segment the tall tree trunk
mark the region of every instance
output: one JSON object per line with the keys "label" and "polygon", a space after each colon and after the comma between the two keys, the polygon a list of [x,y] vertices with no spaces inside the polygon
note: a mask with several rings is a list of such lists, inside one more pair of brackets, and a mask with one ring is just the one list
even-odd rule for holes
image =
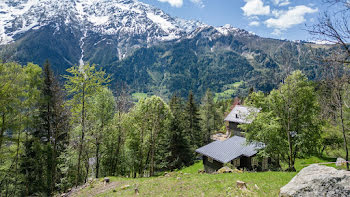
{"label": "tall tree trunk", "polygon": [[[46,173],[44,176],[46,179],[46,187],[45,187],[47,195],[50,196],[51,192],[52,178],[52,152],[53,152],[51,148],[52,148],[50,143],[47,143],[45,147],[45,151],[44,154],[46,157]],[[45,176],[46,175],[46,178]]]}
{"label": "tall tree trunk", "polygon": [[3,112],[2,115],[2,125],[0,133],[0,151],[2,146],[4,136],[5,128],[5,124],[6,120],[5,122],[6,115],[5,117],[5,112]]}
{"label": "tall tree trunk", "polygon": [[339,96],[340,106],[340,114],[342,130],[344,145],[345,150],[346,154],[345,159],[347,161],[346,165],[347,167],[348,172],[349,170],[349,156],[348,151],[347,140],[345,130],[344,120],[343,109],[343,100],[340,92]]}
{"label": "tall tree trunk", "polygon": [[296,171],[295,166],[294,168],[296,158],[297,156],[298,150],[298,146],[296,145],[293,151],[293,158],[292,163],[293,171]]}
{"label": "tall tree trunk", "polygon": [[193,118],[191,113],[190,115],[190,130],[191,144],[194,145],[194,144],[197,145],[197,143],[195,139],[195,135],[193,127],[194,122],[193,124]]}
{"label": "tall tree trunk", "polygon": [[150,168],[149,173],[150,171],[150,177],[153,176],[154,166],[154,141],[153,130],[152,128],[151,135],[151,151],[150,149],[151,153],[151,157]]}
{"label": "tall tree trunk", "polygon": [[83,94],[82,99],[82,126],[81,141],[79,145],[78,162],[78,166],[76,177],[76,185],[77,187],[80,181],[81,159],[82,154],[83,146],[85,131],[85,83],[83,83],[82,94]]}
{"label": "tall tree trunk", "polygon": [[147,153],[146,161],[145,162],[145,168],[144,166],[141,170],[142,174],[143,177],[143,172],[147,171],[146,170],[146,167],[149,163],[150,152],[151,150],[150,148]]}
{"label": "tall tree trunk", "polygon": [[[19,130],[18,133],[17,145],[16,152],[15,169],[15,181],[14,186],[15,184],[14,192],[14,196],[16,196],[16,193],[18,185],[17,183],[18,179],[18,166],[19,156],[20,144],[21,130]],[[22,117],[20,115],[20,121],[22,121]]]}
{"label": "tall tree trunk", "polygon": [[288,139],[289,149],[289,167],[288,171],[294,171],[293,168],[294,170],[293,159],[293,151],[291,139],[289,128],[290,125],[288,121],[287,125],[288,123],[287,132]]}
{"label": "tall tree trunk", "polygon": [[[101,136],[100,133],[97,133],[96,136],[96,156],[95,154],[96,160],[96,178],[100,177],[99,176],[99,172],[100,162],[99,158],[100,140],[101,140],[100,137]],[[103,134],[104,130],[104,123],[102,120],[101,125],[101,134]]]}
{"label": "tall tree trunk", "polygon": [[[294,167],[293,154],[293,149],[291,135],[290,131],[291,127],[291,100],[290,96],[287,96],[287,115],[287,126],[286,130],[288,139],[289,149],[289,166],[288,171],[296,171]],[[287,85],[287,90],[289,95],[292,95],[289,82],[288,84],[287,82],[288,87]]]}
{"label": "tall tree trunk", "polygon": [[98,139],[96,137],[96,156],[95,154],[96,160],[96,178],[99,178],[99,153],[100,143]]}
{"label": "tall tree trunk", "polygon": [[113,168],[116,169],[112,172],[115,173],[119,160],[119,156],[121,143],[121,134],[122,132],[120,124],[122,123],[120,123],[121,117],[121,113],[119,109],[118,116],[118,128],[119,132],[118,137],[118,142],[115,154],[115,163]]}
{"label": "tall tree trunk", "polygon": [[151,165],[150,172],[150,176],[151,178],[154,174],[154,151],[155,153],[154,148],[154,142],[152,142],[151,157]]}
{"label": "tall tree trunk", "polygon": [[46,115],[47,121],[47,131],[46,136],[48,141],[46,145],[47,153],[46,158],[47,178],[46,176],[47,185],[46,192],[47,190],[47,195],[50,196],[53,190],[52,191],[53,178],[52,180],[53,174],[52,175],[53,169],[53,151],[51,146],[53,143],[52,144],[51,134],[52,136],[51,129],[51,122],[50,104],[50,99],[47,103],[47,117]]}
{"label": "tall tree trunk", "polygon": [[207,142],[205,143],[210,143],[210,136],[211,132],[210,127],[210,119],[209,115],[210,117],[209,110],[208,108],[207,111],[207,119],[206,123],[207,131],[207,140],[206,138]]}
{"label": "tall tree trunk", "polygon": [[54,190],[56,182],[57,174],[56,176],[57,170],[57,134],[57,130],[56,130],[54,139],[55,139],[53,148],[52,159],[52,174],[51,172],[52,176],[52,179],[50,189],[50,193],[51,191],[50,196]]}
{"label": "tall tree trunk", "polygon": [[86,175],[84,179],[84,183],[86,183],[88,179],[89,173],[89,165],[88,152],[85,152],[86,156],[87,159],[86,159],[85,163]]}
{"label": "tall tree trunk", "polygon": [[144,175],[143,170],[143,149],[144,135],[144,131],[142,127],[141,130],[141,141],[139,153],[140,158],[139,169],[139,176],[142,177],[143,177],[143,173]]}
{"label": "tall tree trunk", "polygon": [[[115,173],[116,170],[118,165],[119,159],[120,149],[121,143],[120,145],[121,141],[121,134],[119,134],[118,137],[118,142],[115,154],[115,163],[113,167],[114,169],[113,173]],[[118,171],[117,174],[118,176]]]}

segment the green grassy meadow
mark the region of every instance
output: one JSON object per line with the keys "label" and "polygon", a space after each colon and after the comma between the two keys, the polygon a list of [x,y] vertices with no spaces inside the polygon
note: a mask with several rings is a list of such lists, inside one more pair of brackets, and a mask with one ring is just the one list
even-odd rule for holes
{"label": "green grassy meadow", "polygon": [[242,81],[226,85],[223,87],[223,91],[218,93],[215,93],[214,97],[214,101],[229,99],[233,97],[236,93],[238,88],[245,83]]}
{"label": "green grassy meadow", "polygon": [[147,98],[147,94],[146,93],[142,93],[138,92],[137,93],[133,93],[132,96],[132,100],[136,102],[142,99],[146,99]]}
{"label": "green grassy meadow", "polygon": [[[135,196],[135,188],[137,188],[139,192],[139,196],[278,196],[279,189],[290,181],[298,172],[275,172],[271,171],[265,172],[249,172],[226,174],[198,174],[198,170],[203,168],[202,162],[198,162],[191,166],[174,172],[169,173],[170,177],[162,176],[147,178],[136,178],[110,177],[111,183],[106,185],[103,183],[103,179],[96,180],[84,189],[73,195],[78,197],[93,196],[105,197],[116,196]],[[323,159],[316,157],[309,157],[311,158],[297,160],[295,166],[298,171],[307,166],[314,163],[320,163],[334,161],[336,159]],[[242,190],[236,187],[236,180],[247,182],[247,190]],[[121,188],[126,185],[130,186],[126,188]],[[332,163],[330,166],[335,167]]]}

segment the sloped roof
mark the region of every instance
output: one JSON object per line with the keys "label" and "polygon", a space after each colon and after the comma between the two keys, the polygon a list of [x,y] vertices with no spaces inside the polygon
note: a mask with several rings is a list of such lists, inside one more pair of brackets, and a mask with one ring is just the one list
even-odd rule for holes
{"label": "sloped roof", "polygon": [[261,143],[255,143],[247,144],[245,138],[237,136],[235,136],[223,141],[215,141],[207,145],[197,149],[196,152],[201,154],[212,158],[220,162],[225,163],[229,162],[241,156],[251,157],[252,156],[256,154],[258,150],[264,147],[265,146]]}
{"label": "sloped roof", "polygon": [[260,110],[256,108],[252,107],[245,106],[241,105],[236,105],[224,120],[226,121],[240,123],[246,124],[250,124],[253,120],[254,118],[254,114],[257,114]]}

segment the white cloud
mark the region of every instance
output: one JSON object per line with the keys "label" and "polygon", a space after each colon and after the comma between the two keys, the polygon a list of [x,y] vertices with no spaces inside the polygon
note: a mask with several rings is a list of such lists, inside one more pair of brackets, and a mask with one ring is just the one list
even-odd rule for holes
{"label": "white cloud", "polygon": [[272,10],[272,15],[278,18],[279,17],[287,11],[281,10],[274,9],[276,10]]}
{"label": "white cloud", "polygon": [[273,3],[276,5],[281,6],[285,6],[290,4],[291,2],[288,0],[273,0]]}
{"label": "white cloud", "polygon": [[278,36],[282,34],[282,31],[279,29],[274,29],[274,32],[273,30],[272,35],[274,35]]}
{"label": "white cloud", "polygon": [[249,26],[259,26],[260,24],[260,22],[258,21],[253,21],[249,23]]}
{"label": "white cloud", "polygon": [[285,30],[292,27],[292,26],[300,24],[306,21],[305,16],[307,14],[314,13],[318,11],[317,7],[315,9],[302,5],[300,6],[292,7],[287,11],[285,11],[282,13],[279,11],[276,12],[275,15],[278,18],[271,18],[265,21],[266,26],[275,29],[274,33],[276,34],[280,34],[281,30]]}
{"label": "white cloud", "polygon": [[183,3],[183,0],[157,0],[161,2],[166,2],[170,4],[171,6],[176,7],[182,7]]}
{"label": "white cloud", "polygon": [[241,8],[244,12],[244,15],[248,16],[261,15],[266,15],[270,14],[270,6],[264,6],[264,4],[262,0],[243,0],[247,3]]}
{"label": "white cloud", "polygon": [[197,5],[202,8],[206,7],[205,6],[202,0],[190,0],[191,2]]}
{"label": "white cloud", "polygon": [[288,1],[284,1],[279,4],[279,6],[286,6],[290,4],[291,2],[287,0]]}
{"label": "white cloud", "polygon": [[248,19],[251,20],[259,20],[259,17],[257,16],[249,16]]}

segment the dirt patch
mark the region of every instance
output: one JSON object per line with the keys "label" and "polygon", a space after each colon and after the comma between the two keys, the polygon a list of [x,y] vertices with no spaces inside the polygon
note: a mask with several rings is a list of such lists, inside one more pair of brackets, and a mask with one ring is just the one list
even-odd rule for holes
{"label": "dirt patch", "polygon": [[121,183],[119,182],[113,182],[104,184],[106,183],[99,181],[95,181],[97,182],[89,183],[88,183],[82,186],[75,188],[74,188],[69,192],[60,196],[65,197],[74,197],[78,196],[91,197],[101,194],[114,189],[121,185]]}

